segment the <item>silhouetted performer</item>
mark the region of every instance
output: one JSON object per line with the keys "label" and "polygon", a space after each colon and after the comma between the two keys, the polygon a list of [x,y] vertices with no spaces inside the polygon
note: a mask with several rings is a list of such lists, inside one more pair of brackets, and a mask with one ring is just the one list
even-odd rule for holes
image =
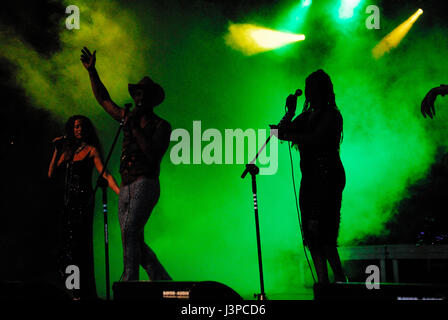
{"label": "silhouetted performer", "polygon": [[299,197],[304,240],[310,251],[320,284],[329,282],[326,260],[328,260],[334,272],[336,282],[346,281],[337,250],[337,240],[340,221],[340,212],[343,190],[345,186],[345,171],[339,155],[340,144],[342,139],[343,119],[336,105],[332,82],[329,76],[322,70],[318,70],[307,77],[305,87],[305,103],[302,113],[293,120],[297,102],[297,96],[293,95],[288,96],[286,103],[288,110],[280,124],[278,133],[279,139],[290,141],[299,148],[300,156],[300,164],[302,175]]}
{"label": "silhouetted performer", "polygon": [[[73,298],[78,299],[92,299],[97,298],[94,274],[93,243],[93,219],[94,203],[91,198],[93,193],[92,186],[92,173],[94,165],[100,174],[103,169],[103,165],[101,153],[101,146],[94,127],[89,119],[84,116],[78,115],[69,118],[65,126],[65,136],[54,139],[55,150],[49,168],[48,176],[64,186],[63,219],[63,238],[62,249],[58,257],[58,269],[61,279],[64,283],[69,274],[65,273],[67,266],[75,265],[79,268],[80,276],[80,288],[72,290]],[[112,176],[106,172],[103,176],[108,182],[110,187],[119,195],[119,188]]]}
{"label": "silhouetted performer", "polygon": [[135,102],[136,108],[125,116],[125,110],[117,106],[111,99],[108,92],[101,81],[95,68],[96,56],[94,51],[92,55],[86,47],[82,51],[81,60],[89,74],[94,95],[98,102],[115,120],[120,121],[126,116],[120,169],[122,180],[119,202],[119,217],[122,234],[124,261],[124,272],[122,276],[122,281],[139,280],[139,265],[142,265],[148,274],[150,280],[171,280],[171,278],[159,261],[153,251],[144,241],[144,227],[154,207],[158,201],[160,193],[159,177],[161,160],[168,148],[170,140],[171,126],[167,121],[159,117],[153,112],[153,108],[163,102],[165,96],[162,87],[154,82],[149,77],[145,77],[137,84],[129,84],[128,89],[131,96]]}
{"label": "silhouetted performer", "polygon": [[432,119],[435,114],[435,110],[434,103],[438,95],[445,96],[448,92],[448,85],[443,85],[443,84],[438,87],[432,88],[426,95],[421,104],[421,111],[425,119],[427,115]]}

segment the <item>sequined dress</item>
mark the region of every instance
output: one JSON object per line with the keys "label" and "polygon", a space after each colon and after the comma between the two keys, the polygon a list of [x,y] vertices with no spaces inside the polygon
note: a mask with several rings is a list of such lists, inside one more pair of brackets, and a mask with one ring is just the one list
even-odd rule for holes
{"label": "sequined dress", "polygon": [[96,290],[94,274],[93,243],[93,217],[94,201],[90,202],[93,191],[92,186],[93,159],[86,156],[83,160],[77,161],[64,162],[59,166],[60,170],[59,174],[65,181],[64,199],[62,223],[63,227],[62,240],[62,247],[58,259],[58,267],[61,278],[66,280],[68,275],[66,271],[67,266],[74,265],[78,267],[80,272],[80,288],[70,290],[74,297],[91,299],[96,298]]}

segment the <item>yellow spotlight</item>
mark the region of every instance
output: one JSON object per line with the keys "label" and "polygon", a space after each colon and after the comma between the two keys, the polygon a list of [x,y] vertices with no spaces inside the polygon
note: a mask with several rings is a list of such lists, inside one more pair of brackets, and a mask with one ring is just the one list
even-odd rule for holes
{"label": "yellow spotlight", "polygon": [[249,24],[236,24],[230,23],[228,32],[225,37],[226,44],[233,49],[238,50],[247,55],[253,55],[258,53],[275,49],[291,43],[301,41],[305,39],[304,34],[297,34],[281,32]]}
{"label": "yellow spotlight", "polygon": [[381,58],[384,54],[392,49],[397,47],[401,41],[406,35],[411,28],[413,24],[423,12],[423,9],[418,9],[415,13],[391,32],[385,37],[373,48],[372,53],[373,57],[377,59]]}

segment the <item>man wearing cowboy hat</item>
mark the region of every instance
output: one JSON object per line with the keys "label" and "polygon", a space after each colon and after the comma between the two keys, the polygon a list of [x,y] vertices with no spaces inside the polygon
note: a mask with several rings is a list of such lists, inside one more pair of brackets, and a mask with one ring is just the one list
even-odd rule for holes
{"label": "man wearing cowboy hat", "polygon": [[139,280],[139,264],[147,271],[150,280],[172,280],[169,275],[161,264],[152,250],[144,241],[144,227],[151,213],[159,198],[160,192],[159,177],[161,160],[167,150],[170,141],[171,127],[169,123],[155,114],[152,109],[164,101],[165,94],[163,88],[146,76],[136,84],[128,84],[128,90],[136,105],[133,111],[126,114],[125,109],[121,108],[112,101],[107,90],[101,81],[95,67],[96,57],[96,50],[92,54],[85,46],[82,50],[81,60],[89,75],[94,96],[98,102],[115,120],[120,121],[124,118],[124,135],[120,168],[122,183],[120,188],[119,205],[119,217],[122,236],[124,263],[123,281]]}

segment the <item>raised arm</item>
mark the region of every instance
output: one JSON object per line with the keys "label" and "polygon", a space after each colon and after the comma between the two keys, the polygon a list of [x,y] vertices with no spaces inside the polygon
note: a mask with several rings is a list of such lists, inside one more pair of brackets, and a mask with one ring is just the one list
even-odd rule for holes
{"label": "raised arm", "polygon": [[[99,153],[96,148],[92,148],[91,155],[93,157],[95,166],[100,174],[103,170],[104,166],[100,156]],[[103,176],[108,182],[109,187],[118,195],[119,195],[120,190],[115,180],[111,174],[106,170],[103,175]]]}
{"label": "raised arm", "polygon": [[53,177],[54,169],[56,164],[56,160],[58,156],[58,153],[57,149],[55,149],[49,166],[48,174],[48,178],[52,178]]}
{"label": "raised arm", "polygon": [[81,59],[83,65],[87,70],[89,75],[93,93],[96,99],[106,112],[107,112],[116,120],[120,122],[124,115],[124,109],[120,108],[117,104],[113,102],[108,92],[103,83],[102,83],[95,67],[96,59],[96,49],[92,54],[88,48],[84,47],[81,51],[82,52]]}
{"label": "raised arm", "polygon": [[51,161],[49,166],[48,175],[49,178],[52,178],[54,173],[54,170],[57,164],[57,160],[59,157],[60,156],[62,147],[61,146],[61,142],[63,141],[63,137],[58,137],[53,140],[53,143],[55,147]]}
{"label": "raised arm", "polygon": [[297,96],[293,95],[289,95],[286,100],[286,105],[287,111],[284,117],[280,121],[278,125],[270,125],[271,129],[276,129],[277,131],[276,136],[281,140],[291,141],[295,137],[294,134],[295,134],[294,129],[291,124],[294,117],[297,103]]}
{"label": "raised arm", "polygon": [[338,128],[342,127],[342,117],[337,113],[330,111],[325,111],[321,116],[319,121],[316,125],[313,131],[309,132],[303,132],[300,128],[300,124],[298,125],[293,122],[300,121],[298,123],[302,122],[300,118],[303,115],[300,115],[293,121],[291,125],[283,127],[280,126],[278,132],[278,139],[283,140],[294,142],[299,144],[320,144],[325,143],[329,137],[331,137]]}

